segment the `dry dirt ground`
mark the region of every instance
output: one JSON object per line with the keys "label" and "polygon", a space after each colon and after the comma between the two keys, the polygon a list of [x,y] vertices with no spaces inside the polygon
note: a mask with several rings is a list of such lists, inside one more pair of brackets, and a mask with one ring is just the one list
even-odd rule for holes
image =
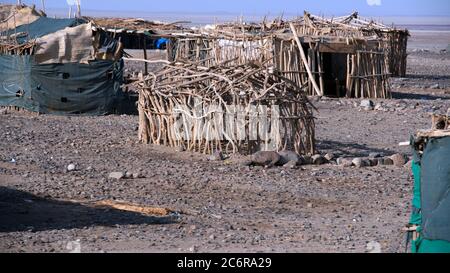
{"label": "dry dirt ground", "polygon": [[[82,252],[351,252],[365,252],[367,243],[371,241],[379,242],[383,252],[404,252],[404,235],[400,230],[408,221],[412,188],[411,170],[407,167],[382,166],[359,168],[338,166],[331,164],[319,166],[302,166],[298,169],[247,167],[240,163],[241,158],[236,157],[223,161],[208,161],[204,155],[137,143],[138,117],[129,115],[93,117],[37,115],[20,112],[10,112],[0,116],[0,252],[67,252],[77,250],[77,244]],[[398,152],[409,154],[409,147],[398,147],[398,142],[407,141],[416,130],[428,128],[430,123],[429,112],[445,113],[450,106],[450,53],[414,51],[409,56],[408,78],[392,80],[395,100],[374,100],[383,103],[383,111],[365,111],[360,109],[358,99],[312,99],[318,110],[316,124],[318,147],[322,153],[330,152],[342,156],[366,156],[372,152],[388,155]],[[85,203],[73,203],[68,200],[97,200],[106,198],[122,200],[149,206],[167,207],[183,213],[162,217],[150,217],[128,212],[89,206]],[[126,170],[141,174],[144,178],[113,180],[107,178],[110,172]],[[76,171],[67,172],[68,164],[75,164]]]}

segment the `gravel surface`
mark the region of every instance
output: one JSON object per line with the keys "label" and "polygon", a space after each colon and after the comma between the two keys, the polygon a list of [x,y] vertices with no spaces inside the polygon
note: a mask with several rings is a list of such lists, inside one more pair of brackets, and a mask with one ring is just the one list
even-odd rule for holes
{"label": "gravel surface", "polygon": [[[400,230],[408,221],[412,191],[411,171],[408,167],[380,166],[359,168],[338,166],[334,164],[300,166],[298,169],[251,167],[242,164],[243,156],[234,156],[223,161],[208,161],[208,156],[152,145],[144,145],[137,142],[138,117],[129,115],[93,117],[79,116],[67,117],[7,111],[0,114],[0,246],[0,252],[145,252],[365,252],[367,244],[372,241],[380,243],[382,252],[404,252],[404,235]],[[450,58],[447,54],[426,52],[412,52],[409,56],[408,78],[393,80],[394,100],[373,100],[378,110],[367,111],[361,108],[359,99],[311,99],[318,109],[316,125],[318,147],[322,153],[332,153],[336,156],[357,157],[377,153],[388,156],[397,153],[410,154],[408,147],[399,147],[398,142],[407,141],[416,130],[430,128],[429,114],[435,112],[445,113],[450,106]],[[148,217],[134,213],[94,207],[82,202],[70,202],[87,200],[114,199],[150,206],[166,207],[182,213],[163,217]],[[121,179],[109,178],[111,172],[128,172],[138,174],[135,178]],[[430,87],[439,83],[439,89]]]}

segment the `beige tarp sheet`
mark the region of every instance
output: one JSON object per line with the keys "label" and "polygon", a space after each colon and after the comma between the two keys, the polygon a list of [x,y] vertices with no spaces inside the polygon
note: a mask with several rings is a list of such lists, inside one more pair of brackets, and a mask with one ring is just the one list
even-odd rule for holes
{"label": "beige tarp sheet", "polygon": [[42,16],[35,10],[29,7],[23,7],[12,5],[0,5],[0,31],[4,31],[18,27],[22,25],[28,24],[32,23]]}
{"label": "beige tarp sheet", "polygon": [[92,23],[84,24],[74,27],[70,27],[45,36],[40,37],[36,41],[38,46],[37,47],[35,55],[35,59],[37,63],[45,64],[52,63],[68,63],[73,62],[86,63],[90,60],[94,59],[94,53],[92,31]]}

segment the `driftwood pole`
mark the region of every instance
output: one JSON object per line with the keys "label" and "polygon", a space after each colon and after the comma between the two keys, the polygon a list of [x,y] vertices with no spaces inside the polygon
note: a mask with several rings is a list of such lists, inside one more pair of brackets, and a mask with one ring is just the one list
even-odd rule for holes
{"label": "driftwood pole", "polygon": [[80,0],[77,0],[77,17],[80,18],[81,18],[81,7]]}
{"label": "driftwood pole", "polygon": [[[143,50],[144,58],[145,60],[149,59],[147,57],[147,46],[145,34],[144,33],[143,42]],[[148,64],[146,61],[144,64],[144,75],[147,75],[148,73]]]}
{"label": "driftwood pole", "polygon": [[316,91],[317,95],[322,96],[324,96],[323,95],[320,90],[310,69],[301,43],[297,35],[297,33],[293,24],[290,21],[290,27],[300,52],[300,55],[307,71],[307,72],[315,91]]}

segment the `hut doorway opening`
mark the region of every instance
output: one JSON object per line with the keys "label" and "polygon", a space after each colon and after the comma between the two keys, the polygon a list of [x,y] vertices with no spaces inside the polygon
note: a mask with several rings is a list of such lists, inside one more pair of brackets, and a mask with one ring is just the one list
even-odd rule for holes
{"label": "hut doorway opening", "polygon": [[322,53],[323,59],[324,75],[323,73],[324,85],[324,95],[328,97],[343,97],[346,95],[347,65],[347,58],[348,54],[342,53]]}

